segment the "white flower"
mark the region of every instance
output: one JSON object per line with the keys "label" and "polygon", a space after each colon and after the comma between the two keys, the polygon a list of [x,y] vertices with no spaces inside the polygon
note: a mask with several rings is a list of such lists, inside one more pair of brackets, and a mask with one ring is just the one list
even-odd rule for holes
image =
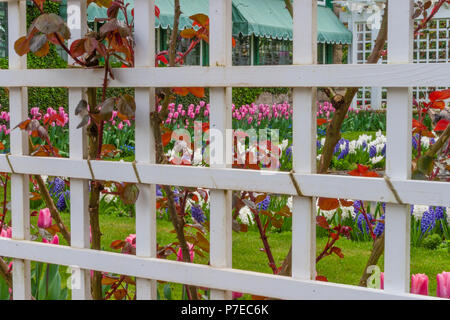
{"label": "white flower", "polygon": [[287,204],[287,205],[292,212],[293,202],[293,197],[288,197]]}
{"label": "white flower", "polygon": [[430,138],[423,136],[421,139],[421,143],[422,147],[428,149],[430,145]]}
{"label": "white flower", "polygon": [[376,132],[376,136],[377,138],[382,136],[382,131],[380,130]]}
{"label": "white flower", "polygon": [[282,150],[285,150],[287,148],[289,141],[288,139],[284,139],[282,142],[281,147]]}
{"label": "white flower", "polygon": [[329,220],[333,217],[336,212],[336,209],[332,210],[322,210],[320,211],[321,215],[325,216],[327,220]]}
{"label": "white flower", "polygon": [[248,225],[253,224],[253,218],[251,210],[246,206],[245,206],[241,208],[239,212],[239,217],[242,223]]}
{"label": "white flower", "polygon": [[322,147],[325,143],[326,138],[325,140],[325,138],[321,138],[321,142],[320,140]]}
{"label": "white flower", "polygon": [[321,158],[321,154],[320,154],[318,155],[317,156],[317,160],[319,160],[319,162]]}
{"label": "white flower", "polygon": [[341,207],[342,211],[342,218],[344,218],[344,219],[349,217],[355,215],[353,206],[348,206],[350,207]]}
{"label": "white flower", "polygon": [[426,212],[429,208],[429,206],[423,205],[414,205],[413,213],[412,213],[415,218],[421,220],[422,217],[425,211]]}
{"label": "white flower", "polygon": [[355,154],[356,152],[357,145],[357,141],[356,140],[352,140],[351,142],[350,140],[349,147],[349,153],[351,154]]}
{"label": "white flower", "polygon": [[375,164],[383,160],[384,158],[384,157],[380,155],[381,156],[376,156],[370,159],[371,163],[374,164]]}
{"label": "white flower", "polygon": [[377,144],[376,147],[376,151],[377,153],[381,153],[381,152],[383,149],[385,145],[384,143],[379,143],[381,144]]}

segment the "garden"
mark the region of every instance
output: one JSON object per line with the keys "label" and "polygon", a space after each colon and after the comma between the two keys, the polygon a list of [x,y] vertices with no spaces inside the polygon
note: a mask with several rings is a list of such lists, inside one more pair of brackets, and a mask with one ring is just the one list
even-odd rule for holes
{"label": "garden", "polygon": [[[88,1],[109,9],[101,27],[66,45],[71,31],[57,14],[58,4],[51,1],[33,0],[34,6],[27,16],[27,35],[15,40],[14,50],[19,56],[28,56],[28,69],[66,68],[67,63],[56,54],[56,47],[62,47],[79,67],[104,69],[104,77],[97,88],[87,88],[86,95],[76,106],[77,128],[86,134],[88,159],[132,163],[137,176],[137,94],[134,88],[114,88],[107,86],[117,70],[135,67],[133,35],[134,21],[118,22],[118,13],[126,13],[127,7],[122,0],[111,1],[97,0]],[[316,269],[315,280],[384,290],[384,239],[386,203],[354,199],[314,197],[312,203],[315,214],[315,257]],[[344,97],[329,88],[322,88],[330,98],[326,101],[317,101],[314,107],[316,126],[316,163],[318,173],[344,176],[382,178],[386,172],[387,134],[386,109],[372,111],[370,107],[352,107],[348,98],[353,88],[348,89]],[[251,170],[293,172],[294,107],[291,88],[236,88],[232,89],[232,103],[229,109],[233,132],[231,168]],[[230,192],[232,223],[232,268],[284,276],[291,274],[293,196],[237,190]],[[156,106],[150,117],[153,132],[156,163],[177,166],[210,167],[211,88],[157,88],[155,94]],[[211,264],[211,189],[156,184],[151,190],[156,193],[156,258],[206,265]],[[12,125],[8,90],[4,87],[0,97],[0,150],[7,157],[14,153],[9,137],[17,132],[25,133],[31,157],[70,158],[69,98],[67,88],[28,88],[28,117],[16,125]],[[410,293],[450,299],[450,207],[418,204],[410,205]],[[129,255],[137,255],[136,226],[137,218],[136,203],[143,192],[139,183],[95,180],[91,166],[92,177],[86,190],[89,194],[90,248]],[[412,101],[411,148],[412,180],[450,182],[450,89],[430,89],[427,102]],[[26,183],[29,191],[29,240],[59,246],[71,246],[71,208],[79,200],[71,196],[73,178],[33,174],[28,176]],[[72,298],[71,271],[68,266],[32,261],[30,266],[31,296],[37,300],[67,300]],[[172,33],[170,50],[155,54],[156,66],[160,68],[182,66],[186,56],[203,40],[209,41],[209,17],[202,14],[189,17],[193,22],[192,28]],[[137,295],[137,279],[131,276],[93,270],[89,272],[92,298],[99,300],[135,300]],[[159,300],[211,300],[211,289],[178,283],[158,281],[156,295]],[[0,237],[12,238],[11,193],[14,173],[0,173],[0,196],[3,200],[0,215]],[[0,300],[13,299],[12,278],[15,260],[0,256]],[[262,92],[285,93],[289,101],[271,104],[254,103]],[[427,2],[417,9],[424,16],[422,29],[426,31],[426,20],[446,1]],[[232,293],[231,298],[237,300],[272,299],[248,293],[243,289]],[[182,38],[191,40],[187,52],[175,52],[175,42]],[[179,1],[175,0],[175,19],[180,16]],[[8,69],[8,58],[0,62],[3,69]],[[375,63],[383,53],[373,51]],[[377,41],[385,43],[387,38],[380,35]]]}

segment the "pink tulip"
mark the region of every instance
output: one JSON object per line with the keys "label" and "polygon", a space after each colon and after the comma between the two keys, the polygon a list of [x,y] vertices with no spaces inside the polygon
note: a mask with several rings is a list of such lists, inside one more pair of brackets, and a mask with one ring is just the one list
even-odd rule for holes
{"label": "pink tulip", "polygon": [[58,245],[59,243],[59,239],[58,235],[54,235],[51,241],[52,242],[48,242],[48,240],[44,238],[42,240],[43,243],[48,243]]}
{"label": "pink tulip", "polygon": [[[194,258],[195,255],[194,250],[194,245],[189,243],[188,244],[190,255],[190,261],[192,262]],[[177,254],[177,261],[183,261],[183,256],[181,247],[180,247]]]}
{"label": "pink tulip", "polygon": [[437,277],[437,293],[436,295],[441,298],[445,298],[450,299],[450,272],[446,272],[444,270],[441,274],[437,274],[436,279]]}
{"label": "pink tulip", "polygon": [[428,276],[425,274],[413,274],[411,277],[411,293],[415,294],[428,295]]}
{"label": "pink tulip", "polygon": [[384,289],[384,272],[381,272],[380,277],[380,289]]}
{"label": "pink tulip", "polygon": [[50,227],[52,224],[52,219],[51,214],[49,208],[45,208],[45,209],[40,210],[38,218],[38,227],[41,228],[45,229]]}
{"label": "pink tulip", "polygon": [[124,126],[123,123],[124,122],[120,122],[117,127],[118,127],[119,130],[122,130]]}

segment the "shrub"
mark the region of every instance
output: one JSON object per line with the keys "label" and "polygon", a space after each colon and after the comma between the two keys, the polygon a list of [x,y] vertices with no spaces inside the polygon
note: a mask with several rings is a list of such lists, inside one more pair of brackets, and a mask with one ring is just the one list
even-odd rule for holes
{"label": "shrub", "polygon": [[433,234],[428,236],[423,240],[423,246],[428,249],[434,250],[435,249],[440,245],[442,240],[440,236],[437,234]]}

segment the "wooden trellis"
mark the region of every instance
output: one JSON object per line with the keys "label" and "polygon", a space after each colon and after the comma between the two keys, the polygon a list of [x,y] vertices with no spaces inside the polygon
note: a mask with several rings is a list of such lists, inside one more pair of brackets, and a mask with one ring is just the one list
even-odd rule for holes
{"label": "wooden trellis", "polygon": [[[136,166],[142,183],[136,209],[137,256],[89,249],[88,180],[93,179],[86,158],[86,145],[84,131],[74,128],[79,121],[74,114],[75,107],[83,95],[83,88],[100,86],[102,78],[102,70],[65,69],[61,70],[26,70],[26,61],[14,52],[14,41],[26,33],[25,1],[7,0],[9,20],[9,70],[0,70],[0,86],[9,88],[11,128],[27,118],[27,86],[69,87],[70,130],[70,158],[49,158],[28,156],[26,133],[16,130],[11,131],[11,154],[8,162],[5,155],[0,155],[0,172],[12,172],[11,206],[13,231],[12,239],[0,238],[0,256],[14,258],[13,279],[13,299],[30,299],[30,260],[79,267],[82,271],[81,285],[72,292],[73,299],[90,299],[88,269],[137,276],[137,299],[156,299],[156,280],[160,280],[212,288],[212,299],[228,299],[231,290],[284,299],[381,299],[426,298],[409,294],[410,222],[409,204],[417,203],[431,205],[450,206],[450,183],[410,180],[412,103],[411,86],[450,86],[450,65],[412,64],[412,0],[391,0],[389,14],[388,65],[316,65],[316,32],[317,2],[313,0],[294,0],[293,66],[231,67],[231,0],[210,0],[210,67],[158,68],[154,67],[155,37],[153,0],[135,0],[136,68],[114,70],[115,77],[110,87],[136,87]],[[210,87],[210,127],[224,132],[231,127],[231,87],[293,87],[293,169],[303,195],[299,197],[288,173],[279,172],[264,176],[260,171],[233,169],[220,164],[207,168],[155,164],[154,140],[148,114],[154,109],[154,87]],[[383,179],[315,174],[316,152],[315,87],[347,87],[354,86],[388,86],[387,137],[387,172],[393,188]],[[386,213],[385,290],[380,290],[315,281],[315,209],[313,198],[326,197],[388,202]],[[292,277],[286,277],[232,269],[231,190],[243,190],[293,195],[292,255]],[[156,184],[210,188],[211,230],[210,266],[156,259]],[[28,176],[33,174],[70,177],[71,193],[71,246],[59,246],[29,241],[29,215]],[[132,164],[124,162],[90,161],[96,179],[138,183]],[[72,28],[73,39],[85,33],[86,1],[69,0],[68,10],[74,9],[80,16],[80,28]],[[212,148],[225,148],[214,143]]]}

